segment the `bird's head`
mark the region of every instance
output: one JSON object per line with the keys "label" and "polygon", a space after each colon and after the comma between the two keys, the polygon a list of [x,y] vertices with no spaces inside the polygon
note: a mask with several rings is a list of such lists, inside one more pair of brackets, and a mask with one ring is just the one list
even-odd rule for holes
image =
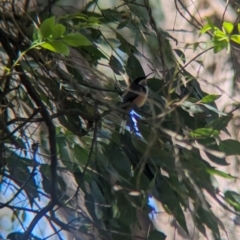
{"label": "bird's head", "polygon": [[146,86],[147,84],[147,77],[153,73],[154,72],[149,73],[148,75],[141,77],[136,78],[134,81],[134,83],[141,85],[142,85]]}
{"label": "bird's head", "polygon": [[141,85],[147,85],[147,79],[144,75],[144,77],[139,77],[134,80],[134,83]]}

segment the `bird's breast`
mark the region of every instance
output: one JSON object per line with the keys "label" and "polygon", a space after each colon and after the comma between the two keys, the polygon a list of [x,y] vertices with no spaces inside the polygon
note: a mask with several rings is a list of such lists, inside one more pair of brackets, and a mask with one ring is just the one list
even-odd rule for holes
{"label": "bird's breast", "polygon": [[139,93],[139,95],[133,100],[132,104],[133,104],[138,107],[141,107],[146,103],[148,95],[148,91],[149,91],[147,86],[141,86]]}

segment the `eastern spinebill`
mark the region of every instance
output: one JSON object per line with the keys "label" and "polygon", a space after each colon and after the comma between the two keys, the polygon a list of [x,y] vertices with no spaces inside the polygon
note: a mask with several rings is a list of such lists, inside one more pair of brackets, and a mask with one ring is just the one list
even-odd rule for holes
{"label": "eastern spinebill", "polygon": [[[147,77],[153,73],[151,73],[145,76],[136,78],[131,84],[127,90],[123,93],[122,98],[122,108],[129,112],[132,108],[139,108],[143,106],[146,103],[148,95],[149,90],[147,84]],[[120,133],[124,132],[123,129],[124,127],[125,129],[126,120],[122,122],[120,130]]]}

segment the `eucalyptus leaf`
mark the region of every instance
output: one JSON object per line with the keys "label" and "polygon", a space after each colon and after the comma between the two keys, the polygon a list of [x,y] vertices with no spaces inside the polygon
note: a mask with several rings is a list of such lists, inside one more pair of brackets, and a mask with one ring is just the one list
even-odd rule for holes
{"label": "eucalyptus leaf", "polygon": [[234,191],[231,191],[229,190],[225,192],[224,195],[225,200],[237,211],[239,212],[240,210],[240,194]]}
{"label": "eucalyptus leaf", "polygon": [[89,152],[86,148],[82,148],[82,147],[76,144],[74,146],[74,155],[77,162],[82,164],[85,165],[88,163],[89,157]]}
{"label": "eucalyptus leaf", "polygon": [[118,26],[117,25],[117,29],[121,29],[127,26],[129,22],[128,18],[127,20],[120,22]]}
{"label": "eucalyptus leaf", "polygon": [[201,103],[209,103],[213,102],[217,99],[221,97],[221,95],[217,95],[211,94],[206,96],[201,99]]}
{"label": "eucalyptus leaf", "polygon": [[216,130],[224,130],[224,128],[226,128],[229,122],[232,118],[232,114],[228,114],[227,116],[222,116],[212,121],[208,124],[208,126]]}
{"label": "eucalyptus leaf", "polygon": [[141,65],[139,61],[134,55],[135,54],[131,54],[128,59],[126,69],[128,76],[132,78],[133,79],[138,78],[136,77],[141,77],[145,76],[145,74]]}
{"label": "eucalyptus leaf", "polygon": [[209,174],[216,175],[220,176],[227,179],[235,179],[237,178],[233,176],[224,172],[214,169],[211,169],[207,168],[206,170]]}
{"label": "eucalyptus leaf", "polygon": [[169,186],[169,181],[167,177],[161,176],[158,175],[156,179],[156,192],[153,192],[154,197],[155,197],[161,201],[164,205],[166,205],[169,210],[173,215],[178,223],[187,234],[188,234],[188,230],[185,217],[182,209],[180,205],[179,197],[174,190],[173,191],[170,185]]}
{"label": "eucalyptus leaf", "polygon": [[220,111],[214,107],[210,105],[206,104],[200,104],[202,105],[209,109],[210,110],[223,116],[227,116],[227,114],[221,111]]}
{"label": "eucalyptus leaf", "polygon": [[86,37],[79,33],[72,33],[68,34],[64,36],[63,35],[62,41],[66,44],[73,47],[86,46],[92,45],[92,44]]}
{"label": "eucalyptus leaf", "polygon": [[190,136],[194,138],[203,137],[208,137],[217,136],[219,133],[219,131],[212,128],[200,128],[195,130],[194,130],[189,133]]}
{"label": "eucalyptus leaf", "polygon": [[117,40],[118,38],[121,43],[121,45],[117,48],[124,52],[128,54],[129,55],[136,53],[138,53],[138,51],[136,47],[131,44],[123,37],[118,33],[116,33]]}
{"label": "eucalyptus leaf", "polygon": [[184,64],[186,63],[186,59],[185,55],[182,51],[178,49],[174,49],[175,53],[177,54]]}
{"label": "eucalyptus leaf", "polygon": [[197,211],[197,214],[199,218],[202,222],[203,223],[210,229],[211,229],[214,236],[219,239],[220,237],[219,229],[217,223],[216,224],[217,219],[212,212],[210,212],[206,210],[201,206],[200,205]]}
{"label": "eucalyptus leaf", "polygon": [[124,73],[125,71],[121,63],[120,62],[115,56],[111,55],[109,62],[109,65],[114,72],[115,74],[120,75]]}
{"label": "eucalyptus leaf", "polygon": [[226,140],[224,140],[220,142],[219,147],[219,149],[228,155],[240,155],[240,142],[236,140],[230,139]]}

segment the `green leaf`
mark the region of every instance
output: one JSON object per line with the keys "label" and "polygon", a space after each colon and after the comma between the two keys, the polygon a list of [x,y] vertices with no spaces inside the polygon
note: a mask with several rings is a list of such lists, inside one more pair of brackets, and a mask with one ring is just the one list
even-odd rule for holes
{"label": "green leaf", "polygon": [[46,19],[43,21],[39,29],[40,29],[41,35],[43,39],[45,39],[49,37],[53,34],[55,25],[55,18],[53,15],[53,17]]}
{"label": "green leaf", "polygon": [[[206,147],[212,150],[214,150],[220,152],[219,146],[217,144],[215,139],[213,138],[204,138],[202,139],[198,139],[197,141],[201,144],[202,144]],[[226,158],[224,157],[219,157],[215,155],[205,152],[209,159],[213,162],[219,165],[224,166],[228,166],[229,164],[226,160]]]}
{"label": "green leaf", "polygon": [[202,103],[209,103],[213,102],[217,99],[221,97],[221,95],[217,95],[211,94],[209,95],[208,95],[204,97],[199,101]]}
{"label": "green leaf", "polygon": [[211,20],[211,19],[207,17],[206,19],[207,19],[208,24],[211,28],[213,30],[214,29],[218,29]]}
{"label": "green leaf", "polygon": [[210,160],[215,163],[222,166],[228,166],[229,164],[226,160],[225,158],[219,157],[206,152],[204,153],[208,156],[209,160]]}
{"label": "green leaf", "polygon": [[[28,159],[23,157],[21,157],[15,153],[5,149],[4,152],[5,156],[5,160],[7,164],[8,170],[11,173],[10,178],[14,179],[15,184],[19,186],[19,188],[22,188],[29,197],[30,201],[32,202],[31,198],[35,198],[39,196],[38,193],[38,187],[37,183],[34,178],[34,174],[35,176],[37,170],[33,173],[32,170],[34,163],[32,159]],[[32,177],[28,179],[28,178],[32,172]],[[4,181],[10,182],[8,178]]]}
{"label": "green leaf", "polygon": [[239,204],[240,204],[240,194],[235,192],[236,191],[227,191],[224,193],[225,197],[229,197],[230,198]]}
{"label": "green leaf", "polygon": [[195,103],[189,101],[185,101],[181,104],[181,108],[190,113],[190,115],[201,114],[201,113],[205,113],[205,111],[204,107],[202,107],[199,103],[199,105]]}
{"label": "green leaf", "polygon": [[210,25],[208,24],[204,25],[200,30],[200,34],[203,34],[208,31],[212,29]]}
{"label": "green leaf", "polygon": [[40,29],[38,29],[34,28],[33,37],[33,41],[40,40],[42,39],[42,35],[41,34]]}
{"label": "green leaf", "polygon": [[228,42],[226,41],[220,41],[217,39],[213,39],[214,49],[214,53],[218,53],[219,52],[223,49],[228,47]]}
{"label": "green leaf", "polygon": [[231,40],[239,44],[240,44],[240,35],[231,35],[230,38]]}
{"label": "green leaf", "polygon": [[103,197],[103,193],[96,182],[94,181],[92,181],[90,185],[91,185],[92,193],[93,198],[95,199],[97,203],[104,204],[106,203],[106,200],[104,196]]}
{"label": "green leaf", "polygon": [[93,62],[97,61],[102,58],[107,59],[108,59],[98,48],[93,45],[88,45],[90,46],[81,46],[81,50],[84,50],[84,54],[85,54],[87,58],[91,58],[91,59]]}
{"label": "green leaf", "polygon": [[227,179],[235,179],[238,178],[231,175],[221,171],[215,169],[209,168],[208,169],[207,167],[206,172],[212,175],[217,175]]}
{"label": "green leaf", "polygon": [[186,63],[186,59],[185,55],[182,51],[178,49],[174,49],[175,52],[183,62],[185,64]]}
{"label": "green leaf", "polygon": [[[124,176],[128,177],[131,173],[131,164],[125,152],[115,144],[111,143],[112,144],[107,145],[104,150],[104,155],[109,161],[110,162],[114,155],[114,161],[112,162],[114,169],[118,171],[123,176]],[[114,154],[117,153],[119,154]]]}
{"label": "green leaf", "polygon": [[89,152],[86,148],[82,148],[82,147],[76,144],[74,146],[74,153],[75,159],[76,159],[78,163],[85,164],[83,165],[87,164],[87,163],[89,159]]}
{"label": "green leaf", "polygon": [[50,42],[46,42],[41,45],[42,48],[50,50],[50,51],[66,55],[67,57],[69,54],[69,50],[68,46],[60,41],[54,41]]}
{"label": "green leaf", "polygon": [[232,114],[228,114],[227,116],[222,116],[212,121],[208,124],[208,127],[210,127],[216,130],[224,130],[225,127],[226,129],[226,127],[231,119],[232,119]]}
{"label": "green leaf", "polygon": [[181,201],[181,197],[173,190],[169,182],[170,179],[166,177],[158,175],[156,178],[156,188],[153,192],[153,196],[155,197],[163,203],[173,215],[177,221],[184,231],[188,234],[188,230],[185,217],[182,209],[180,205]]}
{"label": "green leaf", "polygon": [[220,150],[225,153],[229,156],[230,155],[240,155],[240,142],[236,140],[228,139],[229,140],[224,140],[220,142],[219,147]]}
{"label": "green leaf", "polygon": [[227,191],[224,193],[225,201],[228,202],[236,211],[240,211],[240,194],[233,191]]}
{"label": "green leaf", "polygon": [[122,13],[116,10],[110,9],[109,8],[107,9],[101,10],[102,16],[104,16],[103,20],[101,21],[105,23],[110,22],[120,22],[122,15]]}
{"label": "green leaf", "polygon": [[68,148],[68,144],[66,143],[66,139],[64,135],[60,135],[60,136],[56,138],[56,141],[59,148],[59,152],[61,160],[65,163],[71,163],[72,161],[72,160],[69,154]]}
{"label": "green leaf", "polygon": [[205,239],[209,238],[207,236],[205,227],[203,223],[199,217],[197,216],[195,216],[194,219],[194,223],[195,223],[197,228],[205,237]]}
{"label": "green leaf", "polygon": [[120,62],[115,56],[111,55],[109,63],[109,65],[115,74],[120,75],[125,72],[124,68],[123,68],[121,63]]}
{"label": "green leaf", "polygon": [[55,39],[62,36],[65,32],[66,31],[66,27],[64,25],[60,24],[56,24],[54,27],[53,32],[53,38]]}
{"label": "green leaf", "polygon": [[215,28],[214,35],[214,36],[217,41],[221,41],[226,40],[224,39],[229,37],[224,33],[224,32],[217,28],[216,30]]}
{"label": "green leaf", "polygon": [[225,32],[226,33],[229,35],[232,33],[234,26],[231,22],[223,22],[223,29]]}
{"label": "green leaf", "polygon": [[167,236],[163,233],[155,230],[151,231],[148,237],[148,240],[165,240]]}
{"label": "green leaf", "polygon": [[88,21],[91,23],[99,23],[101,19],[104,19],[101,17],[94,17],[92,16],[88,18]]}
{"label": "green leaf", "polygon": [[240,23],[237,24],[238,31],[240,34]]}
{"label": "green leaf", "polygon": [[195,130],[194,130],[189,133],[190,136],[194,138],[201,137],[210,137],[217,136],[219,133],[219,131],[212,128],[200,128]]}
{"label": "green leaf", "polygon": [[206,104],[200,104],[202,105],[209,109],[210,110],[221,115],[226,116],[227,116],[227,114],[223,112],[220,111],[214,107],[210,105]]}
{"label": "green leaf", "polygon": [[120,23],[119,24],[117,27],[117,29],[121,29],[127,26],[129,22],[129,19],[128,19],[124,21],[123,21]]}
{"label": "green leaf", "polygon": [[129,55],[133,54],[134,53],[138,53],[138,51],[136,47],[132,45],[127,41],[125,40],[127,39],[123,38],[121,34],[117,33],[116,34],[117,39],[121,42],[121,44],[118,48],[122,51],[128,54]]}
{"label": "green leaf", "polygon": [[153,91],[158,93],[160,89],[162,89],[164,85],[164,81],[160,80],[162,79],[153,78],[149,78],[148,81],[148,87]]}
{"label": "green leaf", "polygon": [[120,214],[120,219],[126,226],[130,226],[132,223],[136,221],[136,209],[133,207],[132,206],[129,200],[122,194],[120,194],[118,198],[118,206]]}
{"label": "green leaf", "polygon": [[215,238],[213,239],[218,239],[220,238],[219,227],[218,229],[217,219],[213,213],[206,210],[201,206],[200,205],[197,211],[197,215],[198,215],[200,220],[210,229],[211,229],[213,234],[214,234]]}
{"label": "green leaf", "polygon": [[200,34],[202,34],[210,30],[212,31],[217,30],[219,30],[214,24],[211,20],[210,18],[206,18],[208,23],[201,28],[203,29],[200,29]]}
{"label": "green leaf", "polygon": [[85,22],[89,21],[88,20],[88,15],[81,13],[78,12],[78,13],[63,15],[62,19],[63,18],[70,19],[79,19],[84,21]]}
{"label": "green leaf", "polygon": [[62,38],[63,42],[65,42],[67,45],[75,47],[82,46],[88,46],[93,44],[86,38],[86,37],[79,33],[71,33],[67,35],[66,35]]}
{"label": "green leaf", "polygon": [[131,54],[128,59],[127,62],[126,70],[129,77],[133,79],[136,79],[134,78],[145,76],[145,74],[139,61],[134,55],[135,54]]}

